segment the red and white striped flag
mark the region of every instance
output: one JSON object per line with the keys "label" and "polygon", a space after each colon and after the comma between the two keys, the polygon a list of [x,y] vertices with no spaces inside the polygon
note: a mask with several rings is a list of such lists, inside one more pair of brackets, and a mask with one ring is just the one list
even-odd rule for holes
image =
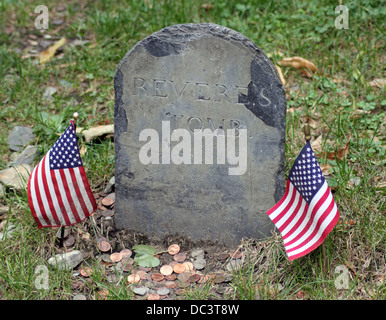
{"label": "red and white striped flag", "polygon": [[325,239],[336,224],[339,218],[339,212],[329,188],[309,143],[308,141],[296,159],[288,177],[285,194],[282,198],[274,207],[267,211],[267,214],[279,230],[282,236],[289,261],[305,255],[319,246]]}
{"label": "red and white striped flag", "polygon": [[57,227],[68,226],[80,222],[92,214],[97,208],[96,202],[88,182],[79,151],[77,139],[75,131],[75,124],[71,121],[70,125],[54,145],[34,169],[30,176],[28,184],[28,196],[29,204],[32,214],[36,221],[39,228],[46,227]]}

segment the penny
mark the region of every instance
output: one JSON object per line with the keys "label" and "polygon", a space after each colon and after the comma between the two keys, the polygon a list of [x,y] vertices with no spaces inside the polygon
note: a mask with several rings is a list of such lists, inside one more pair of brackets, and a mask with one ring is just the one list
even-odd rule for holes
{"label": "penny", "polygon": [[216,259],[222,261],[220,260],[224,260],[228,258],[228,254],[224,253],[218,255],[217,254]]}
{"label": "penny", "polygon": [[239,250],[234,250],[236,251],[231,251],[229,254],[229,256],[233,259],[240,259],[242,255],[242,252]]}
{"label": "penny", "polygon": [[168,289],[173,289],[177,287],[177,283],[176,285],[175,281],[169,281],[165,282],[165,287],[170,288]]}
{"label": "penny", "polygon": [[170,275],[165,276],[165,279],[169,281],[172,281],[176,279],[178,277],[174,274],[170,274]]}
{"label": "penny", "polygon": [[180,246],[177,244],[173,244],[168,247],[168,252],[170,255],[174,255],[178,253],[180,250]]}
{"label": "penny", "polygon": [[131,257],[132,253],[132,251],[128,249],[124,249],[120,251],[120,252],[123,258],[124,257]]}
{"label": "penny", "polygon": [[156,294],[150,293],[148,296],[147,300],[160,300],[160,295]]}
{"label": "penny", "polygon": [[175,255],[174,256],[174,260],[178,262],[183,262],[186,258],[186,254],[184,253],[180,253],[182,252],[178,253]]}
{"label": "penny", "polygon": [[194,275],[191,275],[188,279],[189,282],[193,283],[197,282],[201,279],[201,275],[197,274],[192,274]]}
{"label": "penny", "polygon": [[146,272],[142,270],[138,270],[135,274],[139,276],[141,280],[145,280],[147,278],[147,274]]}
{"label": "penny", "polygon": [[93,271],[91,268],[87,267],[84,267],[80,269],[80,274],[84,277],[90,277]]}
{"label": "penny", "polygon": [[186,270],[192,272],[190,271],[195,271],[193,270],[194,268],[194,267],[192,263],[190,262],[184,262],[183,265],[185,265]]}
{"label": "penny", "polygon": [[164,276],[171,275],[173,272],[173,267],[169,265],[165,265],[161,267],[160,270],[161,274],[166,275]]}
{"label": "penny", "polygon": [[183,272],[178,275],[178,279],[182,282],[188,282],[189,279],[191,275],[190,272]]}
{"label": "penny", "polygon": [[68,236],[65,240],[64,238],[63,244],[64,246],[69,247],[73,245],[74,245],[75,241],[75,238],[74,237],[70,235],[71,236]]}
{"label": "penny", "polygon": [[109,251],[111,249],[111,245],[106,241],[101,241],[98,243],[98,247],[100,251],[105,252]]}
{"label": "penny", "polygon": [[127,281],[129,284],[136,283],[140,282],[141,279],[139,275],[135,274],[130,274],[127,279]]}
{"label": "penny", "polygon": [[111,261],[115,263],[121,261],[122,259],[122,254],[118,252],[114,252],[116,253],[112,253],[110,256]]}
{"label": "penny", "polygon": [[103,197],[102,201],[101,201],[104,206],[109,207],[113,205],[115,201],[114,200],[112,197],[108,196],[104,198]]}
{"label": "penny", "polygon": [[203,275],[201,276],[200,277],[200,281],[199,279],[198,283],[203,284],[207,282],[213,278],[209,275]]}
{"label": "penny", "polygon": [[152,280],[160,282],[161,281],[164,279],[164,275],[160,273],[154,273],[151,278],[152,278]]}
{"label": "penny", "polygon": [[186,266],[183,264],[178,263],[173,267],[173,271],[178,274],[179,274],[185,271],[186,270]]}

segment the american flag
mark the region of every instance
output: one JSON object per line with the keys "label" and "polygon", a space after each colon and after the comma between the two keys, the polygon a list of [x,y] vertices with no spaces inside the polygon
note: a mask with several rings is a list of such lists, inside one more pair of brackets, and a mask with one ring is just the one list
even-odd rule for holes
{"label": "american flag", "polygon": [[92,214],[97,208],[96,202],[88,182],[79,151],[77,139],[75,131],[75,124],[71,121],[69,126],[54,145],[34,169],[30,176],[28,184],[28,196],[29,204],[32,214],[36,221],[39,228],[46,227],[59,227],[68,226],[80,222]]}
{"label": "american flag", "polygon": [[339,217],[339,212],[324,176],[312,150],[311,146],[308,141],[305,146],[301,151],[295,161],[290,171],[287,181],[285,194],[282,198],[274,207],[267,211],[267,214],[279,230],[282,236],[289,261],[305,255],[315,249],[322,243],[338,221]]}

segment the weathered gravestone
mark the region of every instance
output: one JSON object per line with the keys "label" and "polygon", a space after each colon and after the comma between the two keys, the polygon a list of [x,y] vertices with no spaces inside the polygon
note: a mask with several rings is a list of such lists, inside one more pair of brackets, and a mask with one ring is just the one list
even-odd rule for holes
{"label": "weathered gravestone", "polygon": [[285,119],[286,105],[285,92],[275,68],[262,51],[249,39],[237,32],[222,26],[211,24],[187,24],[168,27],[144,39],[128,52],[119,65],[115,77],[116,212],[117,227],[144,233],[152,237],[161,238],[166,235],[181,235],[194,241],[209,240],[228,245],[238,244],[243,237],[260,238],[269,235],[274,226],[265,213],[283,196],[284,179]]}

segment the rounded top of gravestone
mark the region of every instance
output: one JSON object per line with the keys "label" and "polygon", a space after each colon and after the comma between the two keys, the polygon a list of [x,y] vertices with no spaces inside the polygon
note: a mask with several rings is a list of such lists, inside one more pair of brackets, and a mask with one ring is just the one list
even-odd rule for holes
{"label": "rounded top of gravestone", "polygon": [[[265,124],[278,128],[280,131],[284,131],[285,123],[286,100],[285,91],[277,71],[270,59],[256,46],[254,42],[239,32],[224,26],[210,23],[189,23],[169,26],[152,34],[136,44],[125,56],[118,66],[115,79],[116,100],[119,104],[122,93],[122,76],[121,71],[125,65],[132,63],[134,59],[130,59],[131,55],[138,51],[142,46],[151,57],[161,59],[165,57],[174,56],[189,55],[192,50],[205,52],[201,56],[197,55],[197,61],[191,61],[190,65],[194,67],[204,60],[213,60],[213,64],[229,63],[229,65],[238,65],[234,59],[242,59],[246,56],[253,57],[249,70],[241,70],[246,74],[250,73],[251,81],[248,87],[248,93],[239,97],[237,102],[242,102],[254,115],[263,120]],[[232,45],[223,47],[216,41],[206,46],[194,45],[195,41],[203,40],[208,37],[214,37]],[[134,68],[138,70],[142,68],[153,68],[152,61]],[[223,72],[216,74],[208,68],[207,72],[212,74],[212,78],[220,78]],[[224,54],[218,52],[229,50],[224,60]],[[239,71],[228,73],[228,78],[232,76]],[[240,50],[232,50],[233,45]],[[184,64],[177,67],[185,67]],[[265,91],[266,87],[270,90]]]}

